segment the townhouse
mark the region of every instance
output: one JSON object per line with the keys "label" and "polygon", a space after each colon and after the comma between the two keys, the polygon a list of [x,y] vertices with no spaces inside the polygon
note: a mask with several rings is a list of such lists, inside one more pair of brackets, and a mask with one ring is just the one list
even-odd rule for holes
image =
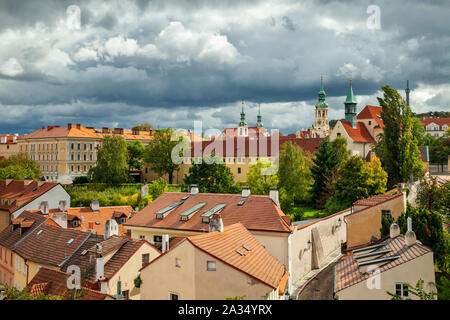
{"label": "townhouse", "polygon": [[19,154],[18,153],[18,145],[17,141],[22,137],[17,134],[13,135],[0,135],[0,160],[3,156],[3,158],[7,158],[13,155]]}
{"label": "townhouse", "polygon": [[27,180],[22,181],[9,179],[4,180],[0,180],[0,232],[4,228],[9,225],[11,217],[16,217],[24,211],[28,210],[38,209],[42,206],[56,208],[60,201],[66,201],[66,203],[70,203],[70,196],[59,183],[50,182]]}
{"label": "townhouse", "polygon": [[[172,300],[198,299],[205,300],[219,300],[244,296],[245,300],[279,299],[283,297],[289,274],[285,266],[269,253],[261,243],[240,223],[232,224],[222,228],[220,221],[217,228],[208,233],[184,238],[175,246],[145,266],[141,270],[142,285],[141,292],[141,299]],[[219,215],[214,215],[213,219],[221,220]]]}
{"label": "townhouse", "polygon": [[424,126],[425,130],[426,133],[436,137],[444,136],[446,131],[450,126],[450,118],[420,118],[419,120],[421,121]]}

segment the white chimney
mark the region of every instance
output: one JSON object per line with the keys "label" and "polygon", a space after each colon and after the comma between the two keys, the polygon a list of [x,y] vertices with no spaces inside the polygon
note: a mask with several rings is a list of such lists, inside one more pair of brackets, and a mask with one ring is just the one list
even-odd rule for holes
{"label": "white chimney", "polygon": [[169,235],[167,234],[163,234],[162,237],[162,253],[164,253],[169,250]]}
{"label": "white chimney", "polygon": [[190,190],[190,194],[193,195],[198,194],[199,192],[198,186],[196,184],[192,184]]}
{"label": "white chimney", "polygon": [[148,195],[148,187],[147,185],[143,185],[141,188],[141,196],[142,198]]}
{"label": "white chimney", "polygon": [[48,215],[49,213],[49,208],[48,201],[42,201],[39,208],[42,214],[44,215]]}
{"label": "white chimney", "polygon": [[412,220],[409,216],[407,219],[407,227],[408,229],[405,235],[405,243],[407,246],[411,246],[415,244],[416,242],[416,236],[413,230],[412,229]]}
{"label": "white chimney", "polygon": [[104,238],[105,240],[109,238],[114,235],[118,235],[118,224],[116,220],[115,219],[111,219],[106,221],[104,229]]}
{"label": "white chimney", "polygon": [[271,187],[269,193],[269,198],[279,207],[280,207],[279,200],[279,193],[276,187]]}
{"label": "white chimney", "polygon": [[54,212],[53,217],[54,222],[58,224],[61,228],[66,229],[67,229],[67,212]]}
{"label": "white chimney", "polygon": [[220,231],[218,232],[223,232],[223,221],[220,214],[213,214],[210,219],[209,226],[209,232]]}
{"label": "white chimney", "polygon": [[95,212],[99,212],[99,201],[97,200],[91,200],[91,205],[90,203],[91,210]]}
{"label": "white chimney", "polygon": [[96,258],[96,281],[97,281],[102,278],[104,278],[104,261],[103,257],[98,257],[100,258]]}
{"label": "white chimney", "polygon": [[67,204],[66,200],[60,200],[59,203],[58,207],[60,212],[67,212]]}
{"label": "white chimney", "polygon": [[390,238],[393,238],[397,237],[400,233],[400,229],[398,225],[399,224],[393,223],[392,223],[390,227]]}
{"label": "white chimney", "polygon": [[250,195],[251,194],[250,189],[248,186],[243,186],[242,189],[242,197],[244,198],[248,198]]}

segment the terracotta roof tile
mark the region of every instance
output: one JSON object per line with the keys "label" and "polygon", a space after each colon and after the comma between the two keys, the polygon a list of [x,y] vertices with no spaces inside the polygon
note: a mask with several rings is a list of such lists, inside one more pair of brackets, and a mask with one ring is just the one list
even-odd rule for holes
{"label": "terracotta roof tile", "polygon": [[350,122],[344,120],[340,120],[344,128],[352,140],[359,142],[370,143],[374,143],[375,141],[372,137],[364,124],[365,123],[357,122],[357,128],[353,128]]}
{"label": "terracotta roof tile", "polygon": [[[157,198],[128,221],[124,226],[133,226],[155,228],[165,228],[169,229],[205,232],[209,232],[209,225],[202,222],[201,214],[211,209],[218,204],[227,204],[220,213],[225,226],[240,222],[249,230],[263,230],[268,231],[291,232],[291,228],[283,218],[285,215],[268,196],[252,195],[246,199],[242,206],[238,206],[238,202],[242,200],[241,194],[219,194],[199,193],[191,198],[189,193],[175,192],[166,192]],[[155,212],[166,207],[171,204],[180,201],[183,197],[188,197],[181,205],[171,212],[162,220],[156,218]],[[197,212],[187,221],[180,221],[180,213],[200,203],[206,203],[206,205]]]}
{"label": "terracotta roof tile", "polygon": [[382,128],[385,126],[381,117],[382,107],[380,106],[376,106],[366,105],[366,107],[357,115],[357,119],[374,119],[379,127]]}
{"label": "terracotta roof tile", "polygon": [[429,125],[430,123],[434,123],[438,125],[439,125],[439,129],[443,131],[442,126],[446,124],[446,125],[450,126],[450,118],[421,118],[423,119],[419,119],[423,124],[425,126]]}
{"label": "terracotta roof tile", "polygon": [[[195,236],[191,236],[187,238],[194,246],[227,264],[251,276],[270,286],[275,289],[284,284],[282,280],[289,275],[285,266],[269,253],[242,224],[238,223],[224,227],[223,233],[218,231]],[[236,250],[241,251],[244,255],[239,254]],[[244,245],[250,249],[249,251],[243,247]]]}
{"label": "terracotta roof tile", "polygon": [[396,194],[386,193],[385,194],[381,194],[373,196],[363,199],[359,200],[354,203],[355,206],[373,206],[378,204],[392,199],[401,196],[401,194],[395,193]]}

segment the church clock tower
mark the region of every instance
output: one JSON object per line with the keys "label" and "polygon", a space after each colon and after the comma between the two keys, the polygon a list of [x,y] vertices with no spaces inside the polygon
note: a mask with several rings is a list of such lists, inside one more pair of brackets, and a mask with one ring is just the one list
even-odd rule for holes
{"label": "church clock tower", "polygon": [[311,133],[311,137],[325,137],[329,135],[328,112],[328,105],[325,100],[326,94],[323,85],[323,77],[321,77],[321,82],[320,89],[318,93],[318,102],[315,106],[315,121],[314,125],[310,129]]}

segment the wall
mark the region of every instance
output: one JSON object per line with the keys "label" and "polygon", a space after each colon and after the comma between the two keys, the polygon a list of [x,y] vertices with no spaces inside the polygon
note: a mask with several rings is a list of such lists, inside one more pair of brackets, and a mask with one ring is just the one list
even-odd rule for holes
{"label": "wall", "polygon": [[0,143],[0,156],[7,158],[13,155],[19,154],[18,153],[18,144],[16,143]]}
{"label": "wall", "polygon": [[44,267],[49,269],[54,270],[60,271],[60,268],[54,266],[42,264],[43,263],[38,263],[33,261],[27,260],[27,268],[28,272],[27,277],[27,284],[30,282],[37,273],[38,272],[40,267]]}
{"label": "wall", "polygon": [[[341,246],[341,243],[345,242],[347,235],[344,220],[343,222],[344,217],[351,213],[347,210],[316,221],[312,224],[301,227],[300,229],[296,228],[292,236],[292,270],[291,281],[294,284],[312,270],[312,245],[308,246],[307,242],[312,239],[311,233],[313,228],[317,229],[322,247],[322,254],[319,263],[323,261],[328,255]],[[339,220],[340,218],[341,220],[340,226],[338,228]]]}
{"label": "wall", "polygon": [[16,219],[24,210],[35,210],[39,208],[41,201],[48,201],[49,209],[58,208],[59,202],[61,200],[65,200],[70,205],[70,196],[64,189],[61,185],[57,185],[39,197],[35,199],[29,203],[13,213],[13,215]]}
{"label": "wall", "polygon": [[4,210],[0,210],[0,231],[1,231],[9,225],[10,221],[10,213],[8,211]]}
{"label": "wall", "polygon": [[7,276],[6,281],[6,282],[9,286],[14,285],[14,277],[15,269],[14,265],[15,257],[14,259],[15,254],[10,250],[4,247],[0,247],[0,253],[1,251],[0,260],[0,268],[1,276],[0,283],[5,283],[5,275]]}
{"label": "wall", "polygon": [[[340,133],[340,137],[346,138],[347,142],[347,149],[352,152],[350,153],[353,155],[360,155],[364,157],[365,158],[370,151],[374,146],[373,144],[369,143],[364,143],[356,142],[352,139],[349,136],[347,132],[339,121],[338,121],[336,125],[333,129],[330,135],[330,139],[331,141],[335,139],[338,135],[338,133]],[[358,120],[358,122],[362,122],[360,121]]]}
{"label": "wall", "polygon": [[[424,289],[429,292],[428,285],[429,282],[435,283],[435,278],[433,258],[433,252],[429,253],[381,273],[380,284],[380,289],[376,289],[368,290],[366,280],[344,289],[336,293],[339,300],[389,300],[392,298],[385,292],[388,291],[395,294],[395,283],[408,283],[414,287],[419,279],[424,280]],[[414,300],[418,300],[418,298],[410,294],[410,298]]]}
{"label": "wall", "polygon": [[380,233],[382,216],[381,214],[382,210],[391,210],[391,214],[396,220],[406,208],[406,193],[404,193],[390,200],[362,210],[354,212],[353,214],[346,216],[347,238],[347,248],[351,248],[356,246],[368,244],[371,240],[373,238],[379,239],[381,235]]}
{"label": "wall", "polygon": [[149,261],[156,259],[160,254],[158,250],[157,250],[148,243],[144,243],[133,255],[121,268],[112,278],[108,280],[107,287],[107,293],[111,295],[117,294],[117,283],[120,276],[121,284],[121,290],[124,291],[129,290],[129,298],[133,300],[140,300],[140,288],[136,288],[134,284],[134,280],[139,274],[139,270],[142,266],[142,254],[150,254]]}
{"label": "wall", "polygon": [[249,230],[252,234],[269,252],[272,255],[283,264],[287,266],[289,262],[288,259],[288,238],[291,233],[271,232],[257,231]]}

